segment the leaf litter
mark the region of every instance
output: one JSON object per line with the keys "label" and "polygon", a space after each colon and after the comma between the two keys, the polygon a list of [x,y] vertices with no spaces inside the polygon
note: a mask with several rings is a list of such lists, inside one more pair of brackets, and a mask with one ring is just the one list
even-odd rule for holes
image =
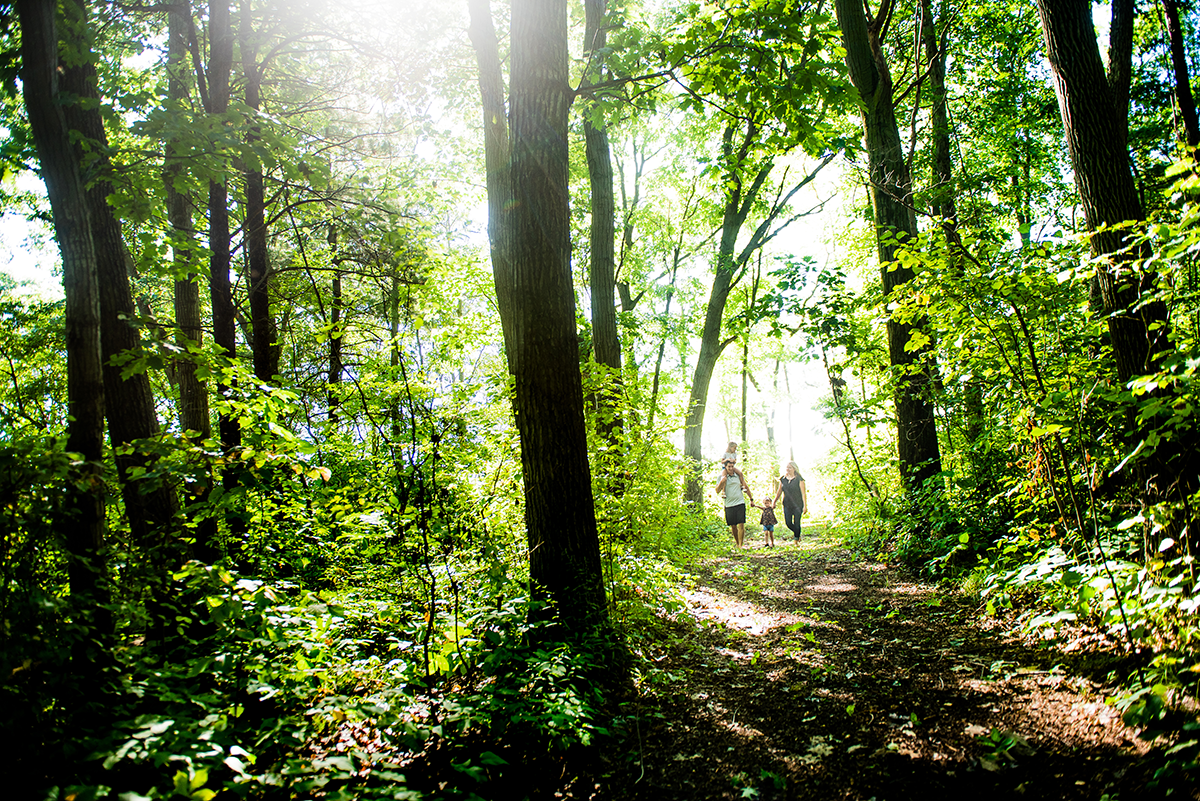
{"label": "leaf litter", "polygon": [[803,545],[730,551],[695,564],[686,598],[692,613],[662,623],[674,629],[669,650],[654,668],[673,679],[643,692],[627,711],[638,736],[618,753],[601,753],[586,794],[569,796],[603,799],[927,799],[962,794],[971,799],[1150,799],[1147,747],[1106,703],[1107,673],[1124,656],[1102,640],[1060,645],[1011,633],[983,616],[975,603],[915,578],[897,566],[856,561],[850,553],[828,542],[805,541]]}

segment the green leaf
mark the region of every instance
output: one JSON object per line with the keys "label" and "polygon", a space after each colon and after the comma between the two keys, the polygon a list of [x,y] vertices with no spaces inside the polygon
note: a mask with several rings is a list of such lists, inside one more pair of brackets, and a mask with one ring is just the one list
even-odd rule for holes
{"label": "green leaf", "polygon": [[507,765],[509,763],[501,757],[493,752],[489,751],[485,751],[480,754],[480,761],[486,765]]}
{"label": "green leaf", "polygon": [[185,797],[190,797],[191,793],[190,782],[190,778],[186,770],[178,770],[173,778],[174,794]]}

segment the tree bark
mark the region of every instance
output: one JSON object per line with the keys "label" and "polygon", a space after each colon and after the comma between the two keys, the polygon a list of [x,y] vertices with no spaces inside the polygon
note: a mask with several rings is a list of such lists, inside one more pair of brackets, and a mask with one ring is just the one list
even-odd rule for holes
{"label": "tree bark", "polygon": [[[738,236],[774,165],[770,160],[747,170],[746,155],[757,139],[758,131],[754,123],[747,123],[744,133],[738,130],[735,123],[729,123],[723,135],[723,148],[726,170],[723,216],[713,281],[706,309],[705,320],[684,423],[684,455],[691,468],[685,484],[684,498],[686,503],[699,504],[703,493],[700,480],[702,457],[702,433],[708,393],[717,360],[727,344],[721,338],[722,322],[729,295],[751,252],[748,248],[737,254]],[[740,134],[742,140],[735,145],[734,137]]]}
{"label": "tree bark", "polygon": [[[488,207],[488,229],[491,261],[503,336],[506,344],[512,339],[511,318],[514,301],[508,294],[512,285],[509,253],[510,219],[513,203],[510,168],[510,145],[504,83],[497,38],[488,0],[467,0],[470,17],[469,35],[476,53],[483,115],[483,126]],[[512,371],[511,357],[508,368]]]}
{"label": "tree bark", "polygon": [[69,0],[63,7],[70,20],[65,50],[74,60],[61,68],[61,89],[79,100],[62,105],[67,127],[80,135],[73,148],[85,186],[99,291],[102,362],[106,417],[127,516],[135,542],[154,551],[173,542],[169,532],[178,506],[173,490],[162,483],[155,485],[131,478],[131,468],[147,468],[152,460],[144,453],[128,452],[126,447],[137,440],[158,436],[159,428],[153,393],[145,370],[122,379],[122,366],[112,360],[123,354],[141,355],[142,343],[133,319],[137,317],[127,267],[129,257],[122,235],[121,226],[107,200],[114,193],[108,141],[100,113],[100,100],[86,5],[76,0]]}
{"label": "tree bark", "polygon": [[[851,79],[861,98],[869,176],[878,254],[885,299],[900,293],[913,272],[896,261],[897,253],[904,242],[915,242],[917,227],[912,194],[912,184],[895,115],[892,80],[882,48],[880,31],[891,10],[886,2],[875,19],[868,23],[861,4],[852,0],[837,0],[836,9]],[[898,453],[902,480],[908,490],[919,490],[927,480],[941,471],[940,452],[931,397],[931,354],[928,347],[909,352],[906,347],[914,331],[924,326],[922,319],[910,324],[889,317],[887,324],[890,360],[897,382],[895,397]]]}
{"label": "tree bark", "polygon": [[[338,421],[338,411],[340,403],[340,385],[344,367],[343,362],[342,313],[343,309],[342,280],[341,272],[337,271],[333,276],[331,289],[332,293],[330,320],[330,349],[327,385],[327,402],[330,425],[336,425]],[[336,270],[339,264],[336,258],[338,238],[337,229],[331,226],[328,237],[329,244],[335,255],[334,264]]]}
{"label": "tree bark", "polygon": [[[1052,69],[1073,169],[1093,253],[1097,256],[1097,278],[1118,378],[1123,385],[1136,376],[1157,371],[1162,355],[1171,349],[1169,313],[1163,301],[1141,301],[1156,289],[1158,278],[1152,269],[1136,269],[1133,264],[1149,255],[1144,247],[1131,242],[1130,233],[1119,224],[1145,219],[1123,141],[1112,135],[1121,115],[1113,98],[1101,62],[1088,0],[1037,0],[1047,54]],[[1186,510],[1189,497],[1200,487],[1195,444],[1197,435],[1191,426],[1182,426],[1136,463],[1140,497],[1148,506],[1178,500]],[[1193,551],[1200,546],[1200,525],[1190,518],[1178,524],[1187,527],[1189,544]],[[1147,558],[1157,553],[1157,543],[1146,541]],[[1130,430],[1135,443],[1145,432]],[[1164,387],[1157,394],[1170,392]]]}
{"label": "tree bark", "polygon": [[954,180],[951,141],[951,128],[948,111],[948,100],[945,78],[946,53],[943,43],[939,38],[931,7],[931,0],[920,0],[922,37],[928,66],[930,105],[930,121],[932,152],[932,210],[938,219],[947,243],[956,247],[960,243],[957,226],[956,190]]}
{"label": "tree bark", "polygon": [[648,433],[652,438],[660,387],[661,370],[668,334],[668,329],[671,304],[674,296],[677,273],[681,262],[681,246],[676,245],[673,252],[669,284],[666,293],[663,315],[664,325],[663,337],[660,341],[655,362],[646,428]]}
{"label": "tree bark", "polygon": [[[592,118],[593,103],[584,106],[583,126],[590,187],[591,214],[589,275],[593,350],[596,362],[609,368],[609,376],[615,385],[601,389],[600,432],[615,446],[621,425],[616,408],[621,384],[621,347],[618,333],[615,300],[615,202],[610,144],[606,124]],[[580,89],[585,89],[603,74],[603,53],[606,43],[604,24],[607,0],[585,0],[586,23],[584,48],[589,68]]]}
{"label": "tree bark", "polygon": [[506,342],[514,377],[514,412],[520,433],[531,582],[538,597],[552,600],[559,622],[571,633],[584,633],[607,620],[587,449],[570,258],[567,127],[569,102],[566,0],[514,0],[512,6],[511,137],[511,183],[513,195],[510,285],[496,288],[500,302],[511,301],[511,340]]}
{"label": "tree bark", "polygon": [[[270,271],[265,202],[264,174],[261,165],[255,164],[244,171],[245,189],[244,231],[248,274],[247,281],[249,306],[251,315],[252,357],[256,377],[265,384],[273,381],[278,373],[278,350],[276,346],[276,328],[270,305]],[[240,49],[243,71],[245,103],[252,113],[258,113],[261,105],[262,68],[257,62],[257,48],[253,30],[253,16],[250,2],[243,2],[240,26]],[[247,135],[247,144],[251,146],[262,137],[257,124],[251,123]]]}
{"label": "tree bark", "polygon": [[1135,314],[1129,312],[1143,290],[1152,289],[1147,282],[1140,286],[1134,275],[1115,266],[1128,242],[1128,233],[1119,229],[1098,230],[1124,222],[1142,220],[1144,216],[1124,142],[1110,134],[1119,124],[1119,113],[1101,62],[1088,0],[1040,0],[1037,4],[1042,21],[1047,55],[1052,68],[1069,151],[1087,227],[1094,232],[1091,241],[1094,254],[1111,258],[1097,272],[1104,309],[1108,316],[1119,379],[1124,382],[1151,369],[1153,354],[1167,343],[1165,328],[1150,334],[1152,323],[1165,321],[1165,309],[1148,307]]}
{"label": "tree bark", "polygon": [[[72,596],[90,602],[100,610],[106,598],[102,577],[106,571],[104,551],[105,524],[100,466],[103,456],[104,400],[100,332],[100,305],[97,266],[86,194],[62,109],[58,83],[59,47],[53,0],[18,0],[16,7],[21,24],[22,92],[44,182],[51,204],[55,235],[62,255],[66,332],[69,419],[67,449],[83,459],[77,475],[65,485],[72,496],[64,506],[69,517],[60,523],[69,555],[68,574]],[[103,620],[103,628],[111,629],[111,622]]]}
{"label": "tree bark", "polygon": [[1162,0],[1175,80],[1175,95],[1184,129],[1184,139],[1189,147],[1195,148],[1200,145],[1200,124],[1194,99],[1191,89],[1186,47],[1179,17],[1177,0]]}
{"label": "tree bark", "polygon": [[[212,309],[214,343],[225,358],[231,361],[236,358],[236,318],[230,279],[231,255],[230,222],[228,206],[228,190],[226,179],[210,180],[208,201],[210,266],[210,298]],[[233,41],[228,0],[213,0],[209,5],[210,62],[208,76],[210,105],[208,110],[211,115],[224,115],[228,111],[233,52]],[[241,442],[240,429],[236,417],[223,412],[219,418],[219,434],[223,447],[228,451],[237,447]],[[227,398],[230,387],[222,380],[218,385],[218,393]]]}
{"label": "tree bark", "polygon": [[[172,269],[175,276],[174,289],[174,307],[177,332],[176,343],[184,353],[203,345],[203,333],[199,289],[200,273],[195,269],[198,250],[192,215],[191,198],[176,187],[184,175],[185,163],[176,143],[167,141],[164,163],[164,181],[166,189],[166,209],[172,244]],[[187,77],[188,37],[192,26],[190,1],[171,6],[168,15],[168,105],[181,114],[189,92]],[[185,356],[177,360],[175,368],[180,397],[179,412],[181,429],[196,432],[200,442],[212,436],[207,385],[197,377],[197,363],[193,357]]]}
{"label": "tree bark", "polygon": [[1131,78],[1132,49],[1136,8],[1135,0],[1112,0],[1111,7],[1107,77],[1109,88],[1112,94],[1116,116],[1116,130],[1120,138],[1120,146],[1127,149],[1128,129],[1128,114]]}

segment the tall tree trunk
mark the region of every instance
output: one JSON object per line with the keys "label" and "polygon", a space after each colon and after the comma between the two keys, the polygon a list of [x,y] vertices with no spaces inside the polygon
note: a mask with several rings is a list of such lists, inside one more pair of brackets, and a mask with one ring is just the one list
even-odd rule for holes
{"label": "tall tree trunk", "polygon": [[1184,130],[1184,139],[1190,148],[1200,147],[1200,124],[1194,99],[1191,89],[1186,47],[1179,17],[1177,0],[1162,0],[1175,80],[1175,96]]}
{"label": "tall tree trunk", "polygon": [[[267,226],[265,219],[265,199],[264,176],[261,164],[255,163],[244,171],[245,189],[244,229],[248,273],[247,282],[251,323],[253,364],[256,377],[263,382],[272,382],[278,373],[278,350],[275,343],[276,329],[270,303],[270,273]],[[257,45],[254,34],[251,2],[242,2],[239,41],[245,87],[245,104],[254,113],[258,113],[261,105],[262,68],[257,62]],[[251,146],[262,137],[257,124],[251,124],[247,134],[247,144]]]}
{"label": "tall tree trunk", "polygon": [[[210,266],[210,298],[212,309],[214,343],[225,358],[232,360],[236,358],[236,318],[230,279],[231,257],[230,223],[227,178],[223,176],[220,180],[210,180],[208,202]],[[230,96],[230,74],[232,69],[233,41],[228,0],[212,0],[209,5],[210,64],[208,74],[211,115],[227,114]],[[223,447],[228,451],[237,447],[241,440],[240,429],[236,417],[223,412],[219,418],[219,434]],[[228,396],[230,387],[222,382],[218,384],[219,395]],[[227,481],[232,474],[226,471]]]}
{"label": "tall tree trunk", "polygon": [[[397,275],[392,275],[388,295],[389,353],[391,373],[394,381],[398,380],[401,356],[399,342],[399,328],[400,322],[399,307],[399,279]],[[400,396],[398,390],[392,396],[389,409],[390,429],[392,443],[398,443],[402,435],[402,423],[400,415]]]}
{"label": "tall tree trunk", "polygon": [[[132,320],[137,316],[127,268],[129,258],[119,223],[108,200],[113,193],[108,141],[100,113],[100,102],[87,7],[78,0],[69,0],[62,7],[69,20],[66,48],[75,62],[61,68],[61,90],[79,100],[62,105],[67,126],[81,136],[74,149],[85,185],[99,290],[101,339],[106,417],[126,510],[134,540],[144,547],[157,551],[171,542],[170,531],[178,503],[170,486],[135,479],[130,470],[150,467],[151,459],[144,453],[130,452],[125,448],[136,440],[156,437],[159,428],[149,376],[142,370],[123,380],[121,364],[114,364],[112,359],[123,354],[141,355],[142,346],[139,332]],[[172,558],[181,562],[181,553]]]}
{"label": "tall tree trunk", "polygon": [[[621,424],[617,408],[621,384],[621,348],[618,334],[615,301],[615,205],[611,151],[606,123],[593,118],[595,103],[584,105],[583,124],[590,188],[591,213],[589,279],[591,300],[593,351],[596,362],[610,369],[599,395],[600,403],[598,429],[613,447],[617,446]],[[585,33],[584,52],[590,66],[580,88],[585,89],[602,76],[606,43],[605,22],[606,0],[585,0]]]}
{"label": "tall tree trunk", "polygon": [[[962,276],[962,246],[957,217],[957,193],[952,155],[952,131],[948,110],[948,94],[945,83],[946,47],[946,35],[938,36],[937,25],[932,13],[931,0],[921,0],[922,36],[927,61],[930,93],[930,123],[932,143],[932,210],[939,220],[946,247],[947,268],[956,276]],[[964,387],[966,427],[966,441],[973,447],[984,435],[983,389],[978,379],[970,378]],[[1018,201],[1018,216],[1023,224],[1021,207]],[[1022,235],[1028,238],[1028,227],[1023,227]]]}
{"label": "tall tree trunk", "polygon": [[587,449],[570,258],[567,127],[570,90],[568,79],[566,0],[515,0],[512,5],[511,107],[510,114],[512,211],[508,282],[496,281],[500,306],[511,302],[506,344],[514,379],[514,411],[520,435],[531,580],[537,597],[552,600],[558,619],[567,631],[580,634],[607,620]]}
{"label": "tall tree trunk", "polygon": [[[177,188],[184,174],[185,163],[176,142],[167,142],[164,163],[167,215],[171,235],[174,281],[174,312],[178,332],[176,343],[184,353],[202,347],[203,339],[199,286],[201,275],[196,265],[198,251],[190,197]],[[188,37],[192,27],[190,2],[172,5],[168,12],[168,105],[177,113],[181,113],[189,95],[188,68]],[[181,428],[185,431],[195,431],[200,442],[212,436],[207,385],[197,377],[197,365],[194,358],[185,356],[176,361],[176,373],[180,396],[179,412]]]}
{"label": "tall tree trunk", "polygon": [[[876,18],[868,23],[861,4],[852,0],[836,0],[836,9],[851,79],[861,98],[878,253],[885,299],[899,293],[912,276],[912,271],[897,262],[897,252],[905,242],[915,242],[917,228],[912,199],[912,185],[895,116],[892,79],[881,47],[880,32],[890,14],[890,2],[885,2]],[[906,349],[913,332],[924,325],[923,319],[909,324],[889,317],[887,324],[890,360],[897,382],[895,396],[898,454],[902,479],[909,490],[916,490],[941,470],[940,451],[931,397],[931,353],[928,347],[912,351]]]}
{"label": "tall tree trunk", "polygon": [[[208,198],[209,232],[209,288],[212,313],[213,342],[219,354],[230,362],[236,361],[237,319],[230,278],[231,262],[231,238],[228,199],[228,177],[231,173],[227,172],[219,179],[210,180]],[[214,116],[227,114],[230,100],[230,77],[232,69],[233,45],[229,0],[211,0],[209,4],[209,113]],[[241,445],[240,424],[236,415],[223,411],[218,415],[218,433],[224,452],[231,453]],[[219,472],[224,493],[234,493],[241,484],[240,469],[228,465]],[[233,540],[240,540],[245,528],[244,518],[236,513],[226,517]],[[232,386],[224,380],[219,380],[216,391],[223,398],[229,398]],[[214,543],[202,547],[211,554],[216,552]]]}
{"label": "tall tree trunk", "polygon": [[[702,430],[712,376],[718,359],[728,342],[721,339],[722,321],[730,291],[751,253],[748,248],[737,254],[738,236],[773,167],[770,161],[747,170],[746,155],[757,141],[758,127],[752,123],[747,123],[744,133],[738,130],[735,123],[729,123],[723,133],[723,152],[726,172],[724,207],[713,281],[706,310],[705,320],[684,423],[684,456],[690,467],[684,490],[684,501],[695,506],[701,499]],[[741,135],[741,142],[734,143],[734,135]]]}
{"label": "tall tree trunk", "polygon": [[[1128,234],[1120,230],[1097,231],[1103,226],[1144,219],[1144,214],[1131,171],[1124,142],[1110,135],[1119,125],[1119,113],[1104,72],[1087,0],[1039,0],[1038,7],[1042,20],[1048,59],[1052,65],[1068,147],[1087,227],[1093,232],[1092,248],[1095,255],[1112,257],[1126,247]],[[1118,315],[1108,318],[1119,377],[1123,381],[1152,369],[1152,354],[1166,344],[1166,329],[1150,334],[1151,324],[1162,321],[1147,316],[1153,310],[1149,307],[1134,315],[1128,312],[1147,285],[1141,287],[1121,277],[1111,263],[1102,264],[1098,276],[1105,312]],[[1152,309],[1160,314],[1166,311],[1159,306]]]}
{"label": "tall tree trunk", "polygon": [[921,0],[921,31],[928,67],[930,103],[930,123],[932,146],[933,213],[939,218],[941,228],[948,244],[956,248],[960,243],[957,226],[956,191],[954,182],[951,137],[945,76],[946,53],[942,42],[939,38],[931,7],[931,0]]}
{"label": "tall tree trunk", "polygon": [[[504,82],[497,38],[488,0],[468,0],[470,23],[468,32],[476,54],[482,107],[488,211],[488,229],[491,261],[503,336],[506,344],[512,340],[512,311],[515,304],[509,293],[512,287],[509,242],[512,226],[510,219],[513,203],[510,168],[510,145]],[[509,354],[509,368],[512,373],[512,362]]]}
{"label": "tall tree trunk", "polygon": [[[106,597],[102,577],[107,569],[103,550],[105,530],[103,490],[100,468],[103,455],[104,401],[100,333],[100,305],[97,266],[86,195],[64,117],[58,83],[58,43],[54,0],[18,0],[16,6],[21,25],[22,87],[24,101],[38,155],[40,170],[51,204],[55,234],[62,256],[65,303],[69,419],[67,449],[83,457],[79,473],[65,485],[72,496],[64,506],[70,516],[60,524],[69,554],[68,575],[72,595],[102,608]],[[111,628],[108,620],[101,621],[104,628]]]}
{"label": "tall tree trunk", "polygon": [[[400,283],[398,274],[392,273],[388,295],[389,351],[392,380],[398,388],[401,373],[401,353],[399,341],[400,317]],[[397,481],[401,481],[404,474],[404,466],[400,457],[403,432],[401,414],[401,398],[399,388],[393,391],[389,407],[390,433],[390,446],[393,457],[393,468]],[[400,513],[404,512],[406,504],[402,503],[397,506]],[[407,492],[407,486],[399,488],[401,492]]]}
{"label": "tall tree trunk", "polygon": [[747,418],[748,414],[748,387],[750,379],[749,364],[749,351],[752,328],[752,311],[757,299],[757,293],[761,278],[762,264],[762,256],[760,251],[752,284],[747,309],[746,329],[744,333],[742,345],[741,374],[740,441],[744,444],[748,438]]}
{"label": "tall tree trunk", "polygon": [[1117,120],[1116,130],[1120,138],[1120,145],[1123,149],[1127,148],[1128,129],[1128,113],[1132,67],[1132,51],[1136,5],[1135,0],[1112,0],[1111,7],[1107,77],[1109,88],[1112,94]]}
{"label": "tall tree trunk", "polygon": [[[1110,134],[1118,127],[1120,114],[1110,90],[1099,54],[1088,0],[1037,0],[1047,54],[1053,73],[1077,188],[1097,263],[1097,279],[1118,377],[1123,385],[1135,376],[1156,371],[1160,357],[1171,348],[1169,311],[1161,301],[1140,302],[1156,289],[1157,276],[1149,269],[1132,270],[1128,264],[1148,255],[1143,247],[1130,246],[1129,233],[1115,225],[1128,221],[1145,219],[1123,142]],[[1199,487],[1195,431],[1189,427],[1164,440],[1138,463],[1139,492],[1144,502],[1151,505],[1170,500],[1186,501]],[[1193,553],[1200,545],[1200,525],[1191,520],[1181,522],[1189,528],[1189,543]],[[1147,556],[1157,551],[1157,542],[1146,541]],[[1132,431],[1135,443],[1145,432]]]}
{"label": "tall tree trunk", "polygon": [[778,392],[778,378],[781,359],[776,357],[773,378],[773,396],[766,409],[767,417],[767,437],[769,454],[773,463],[778,461],[778,449],[775,426]]}
{"label": "tall tree trunk", "polygon": [[663,316],[664,320],[664,332],[658,348],[653,376],[647,423],[647,432],[653,437],[654,423],[660,386],[661,368],[668,336],[667,326],[669,319],[671,304],[675,290],[676,279],[681,260],[681,247],[677,244],[673,253],[670,280],[666,294]]}
{"label": "tall tree trunk", "polygon": [[486,0],[469,0],[470,34],[477,56],[483,112],[492,265],[510,372],[514,375],[514,412],[521,437],[531,578],[536,596],[553,601],[560,621],[576,633],[607,619],[600,569],[598,538],[588,468],[569,255],[566,130],[568,101],[566,46],[566,9],[564,0],[517,0],[512,7],[512,50],[511,145],[505,124],[503,82],[494,27]]}
{"label": "tall tree trunk", "polygon": [[[343,346],[342,313],[344,305],[342,290],[342,279],[340,271],[334,273],[331,290],[332,294],[330,321],[330,349],[327,385],[327,402],[330,424],[338,423],[338,410],[340,403],[340,386],[343,370]],[[336,229],[331,227],[329,236],[331,245],[336,253],[337,240]]]}

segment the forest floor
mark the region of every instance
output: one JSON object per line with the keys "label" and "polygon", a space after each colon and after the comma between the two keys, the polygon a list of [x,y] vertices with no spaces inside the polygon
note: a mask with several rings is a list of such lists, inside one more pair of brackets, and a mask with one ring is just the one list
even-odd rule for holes
{"label": "forest floor", "polygon": [[[1122,658],[1117,648],[1095,635],[1040,639],[1021,635],[982,613],[978,602],[921,581],[897,567],[858,560],[831,539],[807,535],[799,545],[781,537],[773,549],[756,539],[739,552],[731,544],[693,562],[687,596],[692,612],[663,623],[671,633],[655,658],[659,680],[641,691],[622,753],[605,753],[591,778],[578,781],[565,795],[609,799],[895,799],[966,798],[1141,799],[1163,795],[1164,789],[1149,790],[1148,748],[1104,700],[1111,694],[1110,674]],[[1171,797],[1197,797],[1195,788],[1181,787]]]}

